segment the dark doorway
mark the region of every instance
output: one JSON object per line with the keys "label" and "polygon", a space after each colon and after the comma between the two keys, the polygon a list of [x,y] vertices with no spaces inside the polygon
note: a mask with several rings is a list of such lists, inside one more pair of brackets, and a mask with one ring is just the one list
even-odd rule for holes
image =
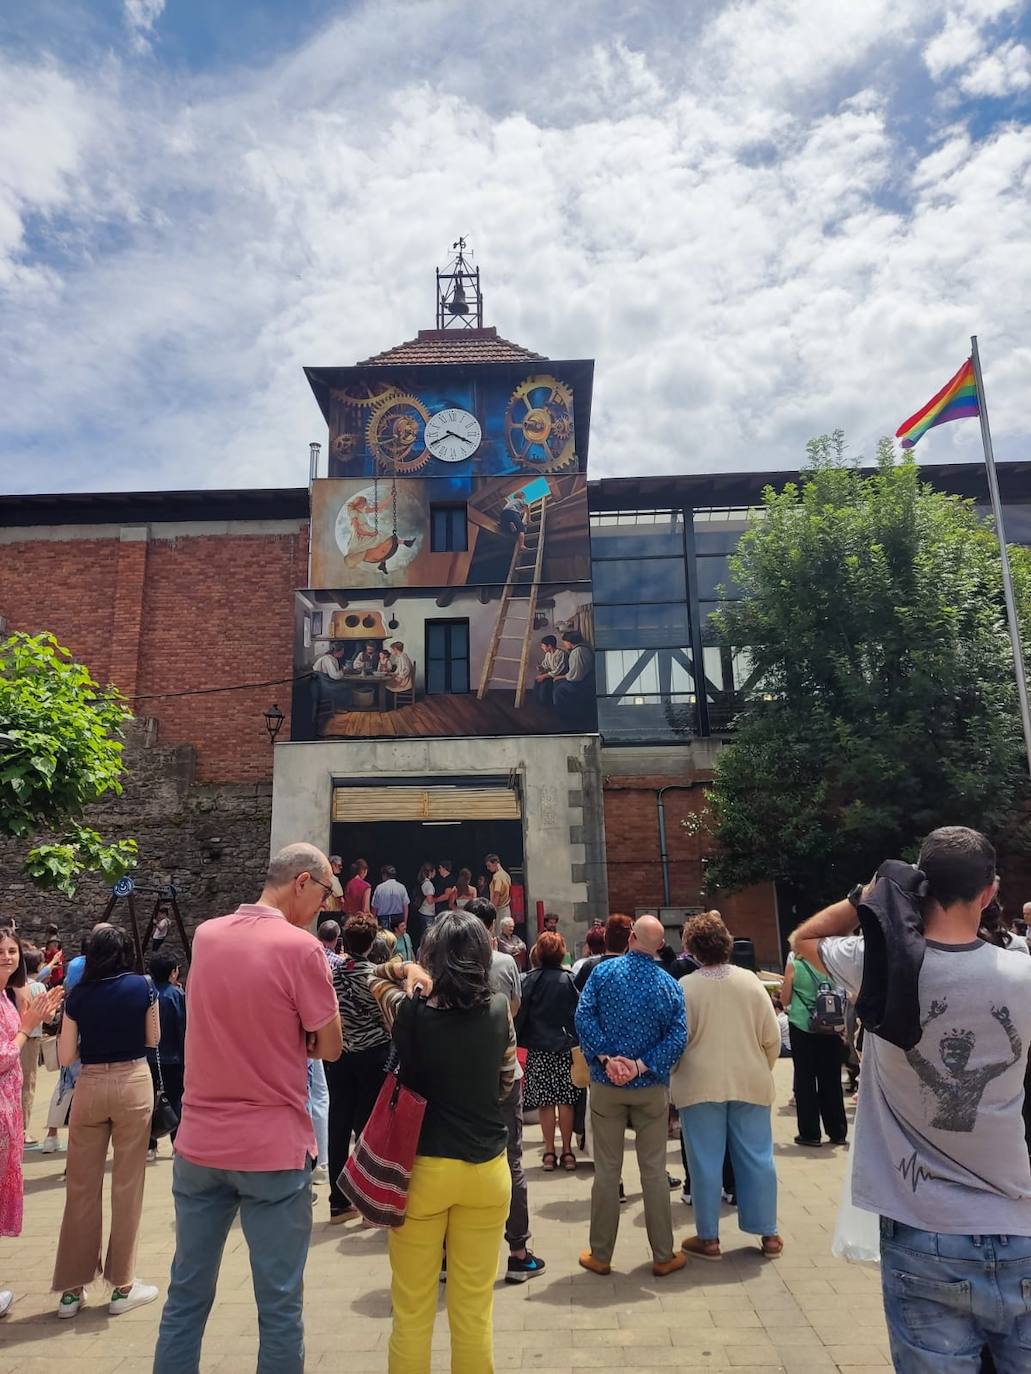
{"label": "dark doorway", "polygon": [[411,896],[418,893],[417,876],[422,863],[451,859],[454,873],[465,866],[470,869],[474,887],[480,875],[485,873],[484,858],[488,853],[497,853],[514,882],[524,885],[522,826],[520,820],[469,820],[441,823],[414,821],[379,821],[364,823],[333,823],[331,831],[331,852],[343,858],[345,881],[353,859],[364,858],[369,866],[369,879],[374,887],[380,880],[380,868],[391,863]]}

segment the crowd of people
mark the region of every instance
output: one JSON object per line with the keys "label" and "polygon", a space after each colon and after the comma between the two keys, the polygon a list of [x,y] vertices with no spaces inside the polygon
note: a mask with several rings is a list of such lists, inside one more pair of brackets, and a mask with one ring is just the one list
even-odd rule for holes
{"label": "crowd of people", "polygon": [[[508,1249],[504,1280],[522,1284],[547,1268],[529,1246],[532,1224],[523,1156],[523,1111],[539,1113],[545,1173],[578,1168],[577,1145],[593,1157],[589,1234],[579,1265],[597,1276],[611,1273],[619,1229],[625,1135],[633,1132],[653,1275],[664,1280],[692,1261],[719,1263],[725,1202],[768,1261],[782,1256],[772,1122],[776,1060],[791,1051],[800,1147],[846,1143],[842,1069],[860,1064],[851,1200],[879,1217],[885,1306],[895,1367],[902,1374],[1027,1367],[1027,1276],[1031,1269],[1031,1167],[1022,1109],[1031,1035],[1031,960],[1023,934],[1010,930],[996,898],[995,852],[980,833],[956,826],[929,835],[916,865],[894,863],[798,928],[779,993],[735,962],[732,936],[715,910],[688,919],[677,957],[658,918],[615,915],[590,931],[575,962],[553,916],[528,951],[494,903],[445,861],[426,865],[425,922],[409,931],[410,896],[388,868],[374,890],[361,860],[344,883],[341,865],[307,843],[288,846],[272,859],[259,900],[197,929],[185,1000],[173,957],[158,950],[145,977],[134,971],[131,942],[113,925],[96,925],[77,967],[0,930],[0,1236],[17,1236],[22,1224],[23,1061],[39,1027],[58,1020],[61,1073],[72,1072],[65,1205],[53,1276],[59,1318],[75,1318],[102,1275],[112,1316],[156,1300],[159,1289],[135,1273],[147,1157],[155,1149],[155,1082],[173,1107],[176,1246],[155,1356],[154,1374],[196,1374],[227,1232],[238,1214],[248,1248],[259,1320],[258,1374],[298,1374],[304,1366],[302,1279],[313,1221],[313,1184],[328,1183],[330,1225],[360,1217],[342,1174],[392,1075],[425,1101],[403,1220],[389,1235],[393,1321],[387,1364],[392,1374],[428,1372],[439,1282],[444,1280],[455,1374],[492,1370],[492,1296],[502,1241]],[[672,1113],[679,1127],[694,1232],[675,1241],[667,1157]],[[112,1147],[109,1241],[102,1261],[102,1179]],[[492,889],[503,899],[512,890],[497,855],[488,859]],[[0,1316],[14,1299],[0,1291]]]}

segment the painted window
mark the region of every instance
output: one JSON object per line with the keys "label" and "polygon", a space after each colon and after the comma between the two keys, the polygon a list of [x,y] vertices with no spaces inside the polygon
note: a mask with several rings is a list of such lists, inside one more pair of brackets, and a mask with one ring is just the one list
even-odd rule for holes
{"label": "painted window", "polygon": [[469,692],[469,619],[432,620],[426,623],[426,694],[465,693]]}
{"label": "painted window", "polygon": [[464,552],[468,550],[467,509],[465,505],[451,505],[433,504],[430,509],[431,525],[431,552]]}

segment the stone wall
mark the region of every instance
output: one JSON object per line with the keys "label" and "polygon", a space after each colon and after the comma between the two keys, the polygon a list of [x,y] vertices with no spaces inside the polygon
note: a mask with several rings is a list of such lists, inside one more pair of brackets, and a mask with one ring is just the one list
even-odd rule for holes
{"label": "stone wall", "polygon": [[[207,917],[221,914],[258,895],[269,854],[272,790],[269,782],[213,783],[196,781],[196,752],[191,744],[161,745],[154,720],[133,725],[127,739],[124,793],[94,808],[88,818],[107,839],[134,837],[140,845],[139,863],[133,875],[140,885],[174,882],[183,919],[190,930]],[[26,846],[0,840],[0,914],[14,916],[20,930],[37,940],[51,920],[61,928],[66,958],[77,952],[81,938],[101,916],[111,892],[95,877],[84,878],[74,899],[37,889],[20,870]],[[154,898],[140,895],[136,905],[143,927],[153,908]],[[129,926],[125,901],[117,905],[115,918]],[[168,948],[178,947],[178,938],[169,937]],[[272,750],[265,741],[269,770]]]}

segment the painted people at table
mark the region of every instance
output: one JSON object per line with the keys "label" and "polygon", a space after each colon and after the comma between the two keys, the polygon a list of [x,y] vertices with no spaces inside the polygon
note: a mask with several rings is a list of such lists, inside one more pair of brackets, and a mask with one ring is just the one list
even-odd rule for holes
{"label": "painted people at table", "polygon": [[342,676],[346,651],[344,646],[321,641],[321,651],[314,660],[312,667],[313,673],[319,673],[335,681],[339,680]]}
{"label": "painted people at table", "polygon": [[389,662],[390,679],[385,684],[386,690],[395,693],[410,692],[414,684],[414,664],[411,658],[405,651],[405,647],[403,641],[395,641],[390,645],[391,655]]}
{"label": "painted people at table", "polygon": [[378,667],[380,647],[376,641],[369,641],[356,653],[351,666],[355,672],[370,674],[375,673]]}
{"label": "painted people at table", "polygon": [[535,679],[535,696],[540,705],[551,706],[554,702],[554,688],[556,678],[566,673],[568,666],[568,657],[566,651],[558,646],[558,642],[555,634],[547,634],[540,640],[541,657]]}

